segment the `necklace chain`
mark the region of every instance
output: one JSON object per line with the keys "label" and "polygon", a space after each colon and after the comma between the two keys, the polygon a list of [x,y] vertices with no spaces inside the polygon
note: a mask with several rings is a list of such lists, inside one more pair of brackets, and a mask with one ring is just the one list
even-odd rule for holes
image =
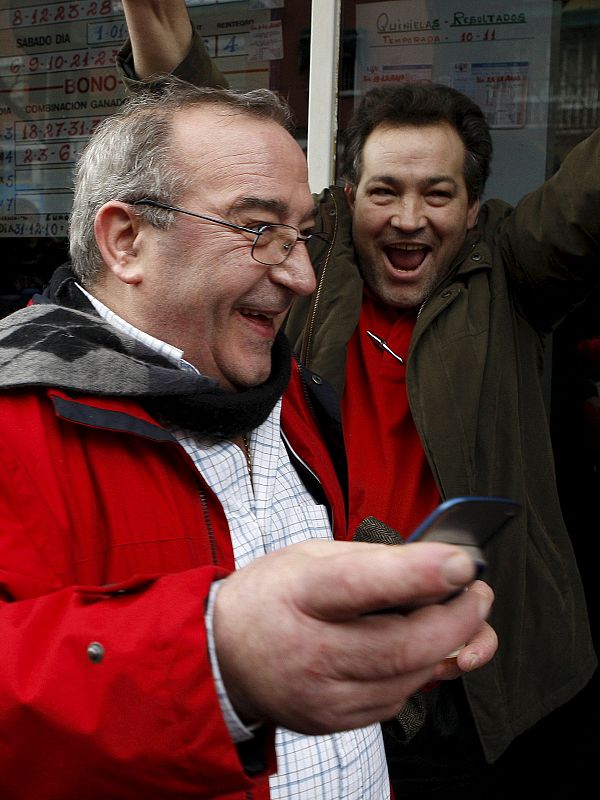
{"label": "necklace chain", "polygon": [[250,450],[248,437],[243,433],[241,437],[243,443],[243,447],[244,453],[246,459],[248,471],[250,477],[252,480],[253,466],[251,452]]}

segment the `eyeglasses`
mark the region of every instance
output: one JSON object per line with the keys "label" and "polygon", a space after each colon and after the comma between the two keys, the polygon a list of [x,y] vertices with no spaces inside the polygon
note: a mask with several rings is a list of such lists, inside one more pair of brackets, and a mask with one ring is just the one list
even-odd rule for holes
{"label": "eyeglasses", "polygon": [[158,201],[145,198],[131,203],[133,205],[143,205],[160,208],[192,216],[214,224],[253,234],[255,237],[252,243],[251,256],[257,262],[267,266],[281,265],[289,256],[298,241],[306,243],[313,237],[323,238],[323,234],[315,233],[304,235],[292,226],[277,223],[261,225],[257,228],[250,228],[200,214],[175,206],[168,205]]}

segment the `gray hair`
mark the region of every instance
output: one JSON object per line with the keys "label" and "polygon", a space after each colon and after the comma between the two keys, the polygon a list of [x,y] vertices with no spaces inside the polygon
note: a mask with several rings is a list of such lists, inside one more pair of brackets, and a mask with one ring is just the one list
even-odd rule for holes
{"label": "gray hair", "polygon": [[[176,112],[196,107],[217,106],[232,113],[275,122],[292,132],[292,114],[285,100],[270,90],[258,89],[242,93],[220,88],[198,87],[169,76],[163,76],[141,93],[127,99],[116,113],[104,119],[92,134],[78,161],[74,175],[74,195],[69,228],[70,250],[73,270],[82,285],[89,287],[94,283],[104,263],[94,235],[94,223],[97,212],[107,201],[116,200],[129,203],[146,198],[174,205],[188,189],[192,178],[192,173],[177,161],[171,145],[173,116]],[[173,223],[173,213],[162,209],[140,206],[135,211],[155,227],[166,229]]]}

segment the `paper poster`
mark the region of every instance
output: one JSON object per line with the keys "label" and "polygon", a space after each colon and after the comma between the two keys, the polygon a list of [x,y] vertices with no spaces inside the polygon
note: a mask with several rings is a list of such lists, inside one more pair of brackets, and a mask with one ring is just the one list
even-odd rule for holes
{"label": "paper poster", "polygon": [[509,62],[459,63],[454,66],[454,78],[453,83],[456,88],[473,98],[481,107],[491,128],[523,128],[526,123],[526,117],[529,61],[510,61]]}
{"label": "paper poster", "polygon": [[[479,104],[493,133],[495,156],[489,188],[509,199],[517,199],[528,189],[546,177],[546,142],[550,88],[551,41],[558,5],[551,0],[464,0],[459,4],[442,0],[396,0],[395,2],[359,3],[356,8],[358,46],[355,69],[356,103],[365,91],[374,86],[394,84],[406,80],[421,80],[445,83],[467,94]],[[496,179],[502,174],[511,176],[510,181]],[[503,161],[512,168],[509,173],[502,169]]]}
{"label": "paper poster", "polygon": [[[67,235],[72,192],[72,172],[76,158],[97,124],[123,102],[125,93],[116,73],[115,58],[127,35],[121,2],[117,0],[81,0],[74,2],[27,0],[0,0],[0,237],[62,237]],[[250,10],[248,4],[223,0],[191,0],[187,3],[193,21],[220,69],[225,73],[232,87],[241,90],[270,86],[270,60],[282,57],[281,22],[271,27],[271,12],[266,7]]]}
{"label": "paper poster", "polygon": [[283,58],[283,46],[282,23],[278,20],[252,26],[249,35],[248,62],[279,60]]}
{"label": "paper poster", "polygon": [[445,82],[472,96],[484,109],[489,125],[495,128],[512,128],[525,126],[528,89],[531,71],[539,84],[540,78],[548,91],[548,60],[552,15],[552,0],[533,0],[518,3],[484,0],[465,0],[458,9],[453,5],[443,1],[404,0],[400,1],[357,5],[357,26],[361,43],[356,72],[356,85],[360,93],[373,85],[411,79]]}

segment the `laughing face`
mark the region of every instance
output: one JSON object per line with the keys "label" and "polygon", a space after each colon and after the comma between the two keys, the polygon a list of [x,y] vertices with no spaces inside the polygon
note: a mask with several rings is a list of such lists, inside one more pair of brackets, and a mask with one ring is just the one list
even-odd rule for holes
{"label": "laughing face", "polygon": [[[139,327],[183,350],[185,356],[202,374],[216,379],[222,388],[237,390],[264,382],[271,372],[271,346],[295,296],[309,294],[315,287],[314,273],[304,244],[298,241],[283,264],[267,267],[251,257],[254,235],[179,213],[168,231],[144,226],[144,281],[145,315]],[[174,117],[172,147],[181,167],[192,175],[191,188],[177,200],[178,207],[252,229],[271,223],[287,224],[306,234],[314,224],[314,203],[308,187],[306,158],[295,140],[279,124],[209,107],[180,112]]]}
{"label": "laughing face", "polygon": [[480,202],[469,203],[463,171],[465,148],[458,134],[449,124],[442,123],[424,126],[378,127],[367,138],[362,154],[362,165],[359,182],[355,189],[347,188],[347,194],[353,213],[353,236],[363,277],[373,292],[386,303],[401,308],[418,307],[446,274],[464,242],[467,231],[475,225]]}

